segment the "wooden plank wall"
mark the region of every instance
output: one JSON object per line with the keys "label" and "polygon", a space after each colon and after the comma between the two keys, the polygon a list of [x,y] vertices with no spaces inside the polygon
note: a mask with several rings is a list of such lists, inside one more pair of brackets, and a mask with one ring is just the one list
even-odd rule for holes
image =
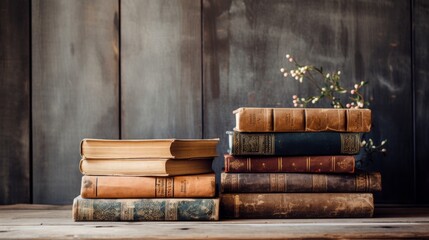
{"label": "wooden plank wall", "polygon": [[176,1],[164,0],[121,0],[121,87],[122,91],[121,104],[121,126],[123,138],[202,138],[201,77],[201,9],[200,1],[190,0],[180,0]]}
{"label": "wooden plank wall", "polygon": [[62,0],[32,0],[32,68],[33,156],[33,203],[49,203],[70,204],[73,198],[79,194],[81,175],[79,171],[80,154],[79,149],[81,139],[86,137],[97,138],[119,138],[119,89],[118,84],[119,74],[118,67],[119,51],[118,34],[119,8],[117,0],[80,0],[76,1]]}
{"label": "wooden plank wall", "polygon": [[0,204],[6,204],[19,202],[30,203],[30,109],[30,0],[6,0],[0,2],[0,112]]}
{"label": "wooden plank wall", "polygon": [[416,0],[415,2],[414,21],[415,19],[414,28],[414,67],[414,74],[415,88],[414,92],[415,96],[415,124],[416,134],[415,138],[416,142],[416,177],[417,199],[417,203],[429,203],[429,176],[428,172],[429,166],[428,156],[429,136],[429,81],[429,71],[428,67],[429,57],[429,45],[428,41],[429,37],[429,2],[422,0]]}
{"label": "wooden plank wall", "polygon": [[[369,169],[380,169],[383,176],[383,192],[375,197],[378,203],[410,204],[429,203],[426,147],[428,130],[427,97],[427,36],[429,32],[427,20],[429,6],[424,0],[400,0],[361,1],[337,0],[326,1],[296,0],[174,0],[32,0],[10,1],[1,1],[0,10],[7,14],[0,14],[0,73],[2,84],[0,91],[1,104],[0,127],[0,204],[24,202],[45,203],[69,203],[79,192],[81,174],[78,169],[80,140],[85,137],[110,138],[203,138],[221,137],[221,142],[218,151],[221,156],[227,151],[226,131],[232,129],[234,124],[232,110],[242,106],[290,107],[292,94],[304,95],[313,93],[309,85],[281,77],[280,67],[289,67],[283,55],[290,53],[303,63],[310,63],[334,70],[341,69],[344,82],[350,87],[357,81],[370,80],[370,86],[365,95],[372,103],[374,126],[371,137],[377,141],[388,139],[388,156],[379,160]],[[213,166],[219,174],[223,166],[222,157],[218,157]]]}

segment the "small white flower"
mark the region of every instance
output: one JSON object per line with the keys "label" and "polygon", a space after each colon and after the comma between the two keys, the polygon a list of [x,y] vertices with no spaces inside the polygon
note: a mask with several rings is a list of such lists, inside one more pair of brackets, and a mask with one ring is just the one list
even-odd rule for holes
{"label": "small white flower", "polygon": [[299,80],[299,77],[297,76],[295,76],[295,80]]}
{"label": "small white flower", "polygon": [[297,104],[297,100],[296,99],[292,101],[294,102],[292,103]]}
{"label": "small white flower", "polygon": [[292,97],[293,99],[297,99],[299,97],[297,95],[293,95]]}
{"label": "small white flower", "polygon": [[360,85],[362,86],[364,83],[364,81],[361,81]]}
{"label": "small white flower", "polygon": [[289,62],[293,62],[293,58],[291,56],[289,59]]}
{"label": "small white flower", "polygon": [[299,80],[300,84],[301,83],[303,82],[303,78],[302,76]]}
{"label": "small white flower", "polygon": [[358,105],[358,107],[362,108],[364,105],[362,102],[359,102]]}
{"label": "small white flower", "polygon": [[293,104],[295,108],[296,107],[299,105],[296,103]]}
{"label": "small white flower", "polygon": [[281,68],[280,71],[281,72],[283,73],[285,70],[284,68]]}
{"label": "small white flower", "polygon": [[301,98],[301,101],[305,101],[305,98]]}
{"label": "small white flower", "polygon": [[283,77],[287,77],[288,75],[288,73],[286,71],[283,75],[285,76]]}
{"label": "small white flower", "polygon": [[290,57],[290,55],[288,54],[286,54],[286,58],[289,59]]}
{"label": "small white flower", "polygon": [[382,151],[380,152],[386,152],[388,151],[384,148],[380,150]]}
{"label": "small white flower", "polygon": [[326,92],[326,88],[324,86],[321,90],[324,92],[325,90]]}
{"label": "small white flower", "polygon": [[326,73],[326,78],[329,78],[330,76],[329,72],[327,75]]}
{"label": "small white flower", "polygon": [[350,91],[351,94],[355,94],[355,90],[354,89]]}
{"label": "small white flower", "polygon": [[359,85],[357,84],[355,84],[354,87],[356,89],[358,89]]}
{"label": "small white flower", "polygon": [[330,89],[333,89],[335,87],[332,85],[330,85]]}
{"label": "small white flower", "polygon": [[348,102],[346,105],[347,108],[350,108],[351,106]]}
{"label": "small white flower", "polygon": [[340,75],[341,73],[341,71],[338,71],[337,74]]}
{"label": "small white flower", "polygon": [[361,147],[365,146],[366,142],[367,141],[363,140],[360,145],[361,145]]}

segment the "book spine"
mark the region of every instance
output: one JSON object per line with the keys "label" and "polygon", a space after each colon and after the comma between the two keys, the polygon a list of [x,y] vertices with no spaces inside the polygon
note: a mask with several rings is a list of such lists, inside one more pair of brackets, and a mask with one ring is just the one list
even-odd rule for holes
{"label": "book spine", "polygon": [[74,221],[164,221],[173,221],[177,220],[181,221],[192,220],[190,221],[215,220],[219,220],[219,199],[131,199],[85,199],[77,196],[73,203],[73,217]]}
{"label": "book spine", "polygon": [[239,194],[221,194],[221,201],[220,210],[222,214],[221,218],[250,218],[254,219],[263,218],[338,218],[353,217],[360,218],[373,216],[374,209],[373,196],[371,193],[272,193],[260,194],[243,193]]}
{"label": "book spine", "polygon": [[133,177],[111,176],[82,176],[81,193],[82,198],[141,198],[150,197],[159,198],[188,197],[215,197],[215,174],[203,174],[201,175],[193,175],[170,177]]}
{"label": "book spine", "polygon": [[272,172],[270,173],[283,172],[300,172],[323,173],[353,173],[355,169],[355,157],[350,155],[322,156],[289,156],[285,157],[281,156],[277,157],[269,157],[259,156],[243,157],[226,154],[224,157],[225,164],[225,172],[236,173],[243,173],[248,172],[259,173],[257,172],[265,173]]}
{"label": "book spine", "polygon": [[370,173],[344,174],[320,174],[298,173],[240,173],[236,174],[232,173],[221,173],[221,192],[230,193],[259,193],[304,192],[362,192],[372,192],[381,191],[381,174],[378,172],[374,172]]}
{"label": "book spine", "polygon": [[229,134],[229,154],[234,155],[267,155],[286,156],[319,155],[354,155],[359,153],[360,149],[360,133],[343,133],[331,132],[309,133],[244,133],[235,131],[226,133]]}
{"label": "book spine", "polygon": [[371,127],[371,110],[367,109],[346,109],[300,108],[240,108],[234,111],[236,118],[236,125],[235,130],[245,132],[317,132],[324,131],[347,132],[369,132]]}

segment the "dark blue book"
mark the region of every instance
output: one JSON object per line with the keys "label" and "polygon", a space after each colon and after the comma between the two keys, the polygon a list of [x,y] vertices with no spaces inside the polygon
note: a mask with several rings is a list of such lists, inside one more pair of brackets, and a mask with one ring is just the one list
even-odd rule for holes
{"label": "dark blue book", "polygon": [[228,152],[232,155],[268,155],[287,156],[310,155],[354,155],[359,153],[360,149],[360,134],[358,133],[321,132],[307,133],[247,133],[232,131],[228,131],[229,139],[229,147]]}

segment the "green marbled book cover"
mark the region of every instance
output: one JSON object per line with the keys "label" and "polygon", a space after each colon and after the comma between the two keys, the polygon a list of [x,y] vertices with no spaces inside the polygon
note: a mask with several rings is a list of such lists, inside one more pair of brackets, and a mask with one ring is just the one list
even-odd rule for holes
{"label": "green marbled book cover", "polygon": [[219,219],[219,198],[214,198],[206,199],[200,198],[196,199],[186,198],[170,198],[122,199],[84,199],[79,196],[74,199],[73,206],[73,219],[76,221],[213,221]]}

